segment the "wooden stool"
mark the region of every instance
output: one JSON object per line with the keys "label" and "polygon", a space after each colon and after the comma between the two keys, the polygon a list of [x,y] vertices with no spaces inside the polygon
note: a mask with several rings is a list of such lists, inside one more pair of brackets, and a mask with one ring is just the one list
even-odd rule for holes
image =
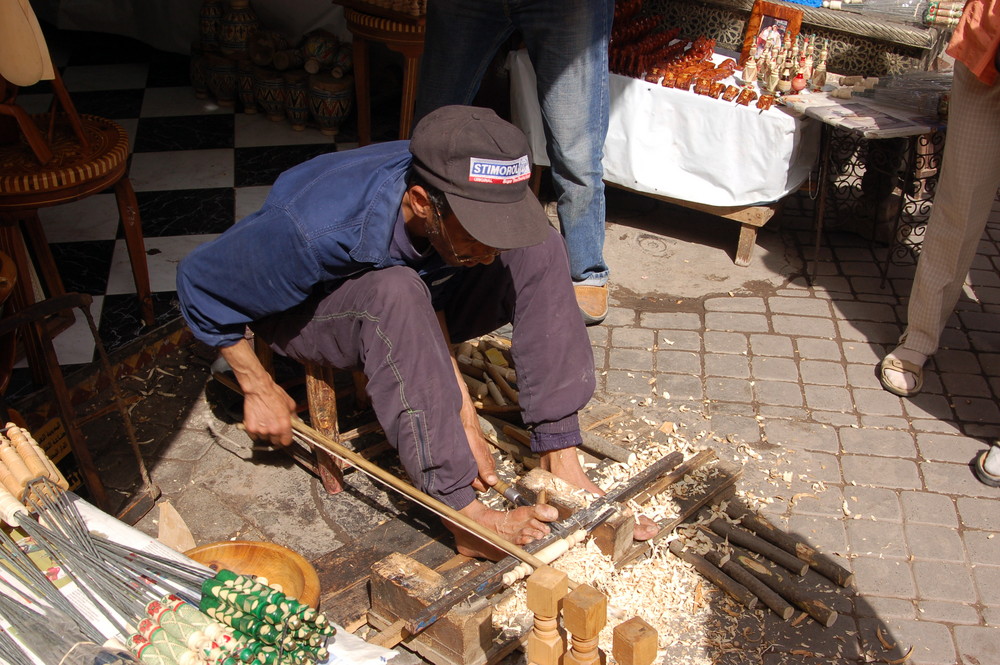
{"label": "wooden stool", "polygon": [[[41,164],[30,139],[0,146],[0,246],[14,258],[19,275],[31,275],[24,242],[28,243],[35,258],[42,286],[49,297],[61,296],[65,291],[37,213],[38,209],[70,202],[113,188],[123,226],[143,322],[151,326],[155,321],[144,241],[135,193],[126,174],[129,152],[128,136],[123,128],[111,120],[89,115],[76,116],[88,144],[81,145],[71,121],[61,115],[54,119],[50,114],[32,116],[22,128],[33,126],[40,134],[44,132],[51,137],[46,143],[52,158]],[[27,306],[35,301],[29,279],[22,279],[12,301],[16,309]]]}
{"label": "wooden stool", "polygon": [[[337,399],[352,394],[361,406],[367,406],[367,396],[365,392],[366,378],[361,371],[352,372],[353,386],[338,393],[334,381],[339,369],[311,363],[304,363],[307,404],[311,426],[337,443],[343,444],[380,429],[378,421],[372,421],[355,428],[342,432],[339,425]],[[328,493],[334,494],[343,490],[343,462],[322,449],[316,448],[304,450],[296,445],[288,449],[296,460],[319,477]],[[263,366],[273,375],[273,353],[268,346],[255,337],[254,342],[255,351]]]}
{"label": "wooden stool", "polygon": [[399,139],[409,138],[413,117],[419,73],[419,60],[423,50],[425,30],[425,16],[409,16],[396,12],[391,13],[392,18],[377,16],[351,8],[351,2],[344,1],[347,26],[353,37],[353,56],[358,116],[358,141],[360,146],[371,144],[371,120],[368,46],[370,41],[383,43],[390,49],[401,53],[404,58],[404,68]]}

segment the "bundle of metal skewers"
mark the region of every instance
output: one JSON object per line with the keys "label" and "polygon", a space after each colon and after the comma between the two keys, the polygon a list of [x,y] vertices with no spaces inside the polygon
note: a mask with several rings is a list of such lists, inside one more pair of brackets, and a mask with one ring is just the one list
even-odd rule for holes
{"label": "bundle of metal skewers", "polygon": [[[271,588],[230,571],[217,572],[199,564],[134,549],[89,531],[71,495],[44,475],[25,484],[23,505],[6,488],[0,488],[0,519],[27,536],[29,542],[51,560],[50,576],[66,576],[74,585],[71,593],[63,593],[14,540],[0,529],[0,646],[9,665],[89,665],[138,661],[159,665],[237,665],[241,663],[262,663],[268,665],[306,665],[327,660],[326,642],[335,632],[325,616]],[[16,640],[1,627],[9,626]]]}

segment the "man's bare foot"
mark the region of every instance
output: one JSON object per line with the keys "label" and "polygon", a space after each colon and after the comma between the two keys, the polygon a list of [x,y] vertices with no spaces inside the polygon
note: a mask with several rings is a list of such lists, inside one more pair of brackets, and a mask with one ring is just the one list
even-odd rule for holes
{"label": "man's bare foot", "polygon": [[[550,530],[546,523],[558,520],[558,512],[554,507],[545,505],[522,507],[506,512],[489,509],[479,501],[474,501],[459,512],[481,525],[497,533],[506,540],[516,545],[523,546],[548,534]],[[446,520],[444,524],[454,535],[458,552],[466,556],[499,560],[507,554],[487,541],[456,526]]]}
{"label": "man's bare foot", "polygon": [[[546,452],[540,455],[540,467],[575,486],[602,497],[606,493],[600,488],[587,476],[580,463],[575,446],[558,450]],[[645,515],[639,515],[636,519],[633,536],[636,541],[644,541],[653,538],[659,531],[658,525]]]}

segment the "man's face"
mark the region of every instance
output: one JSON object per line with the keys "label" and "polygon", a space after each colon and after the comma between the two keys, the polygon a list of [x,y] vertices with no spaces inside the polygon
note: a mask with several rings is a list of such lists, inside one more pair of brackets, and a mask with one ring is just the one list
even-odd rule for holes
{"label": "man's face", "polygon": [[431,228],[436,226],[437,232],[432,228],[428,237],[437,252],[448,265],[464,267],[469,267],[480,264],[490,265],[501,251],[481,243],[471,236],[461,225],[454,213],[450,211],[447,216],[442,217],[436,205],[431,202],[430,207],[432,213]]}

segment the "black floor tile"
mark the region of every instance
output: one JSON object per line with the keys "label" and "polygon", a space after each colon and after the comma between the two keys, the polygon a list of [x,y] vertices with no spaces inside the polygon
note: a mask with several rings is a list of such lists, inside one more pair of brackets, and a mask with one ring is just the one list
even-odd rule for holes
{"label": "black floor tile", "polygon": [[280,174],[291,167],[323,154],[336,151],[336,146],[332,144],[319,144],[315,145],[236,148],[234,161],[235,165],[234,183],[235,187],[260,186],[270,186]]}
{"label": "black floor tile", "polygon": [[58,38],[71,53],[67,65],[72,66],[107,65],[129,63],[148,63],[156,50],[140,41],[120,35],[82,31],[63,31],[58,31]]}
{"label": "black floor tile", "polygon": [[86,293],[92,295],[102,295],[106,290],[115,244],[113,240],[97,240],[63,243],[49,243],[66,291]]}
{"label": "black floor tile", "polygon": [[147,80],[147,87],[171,87],[190,86],[190,59],[188,55],[179,54],[156,51],[149,65]]}
{"label": "black floor tile", "polygon": [[79,113],[99,116],[113,119],[132,118],[139,117],[145,93],[145,89],[126,89],[122,90],[90,91],[75,91],[70,94],[76,108]]}
{"label": "black floor tile", "polygon": [[137,192],[137,196],[144,235],[148,238],[200,234],[211,234],[223,232],[233,224],[235,195],[233,188],[212,188],[207,189]]}
{"label": "black floor tile", "polygon": [[176,298],[176,292],[154,292],[153,299],[155,322],[153,327],[147,327],[142,321],[137,298],[134,294],[121,294],[105,296],[98,326],[101,340],[109,353],[133,341],[156,326],[162,325],[177,318],[179,314]]}
{"label": "black floor tile", "polygon": [[153,152],[162,151],[228,148],[232,148],[234,140],[234,118],[232,114],[210,115],[140,118],[136,132],[134,152]]}

